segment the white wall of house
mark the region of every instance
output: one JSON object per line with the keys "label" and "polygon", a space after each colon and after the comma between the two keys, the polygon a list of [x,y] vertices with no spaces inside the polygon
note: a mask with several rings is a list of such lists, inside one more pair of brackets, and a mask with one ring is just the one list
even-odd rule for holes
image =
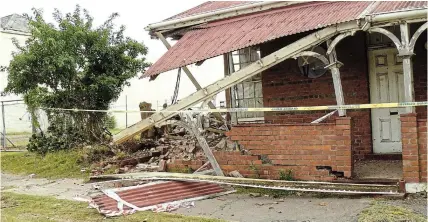
{"label": "white wall of house", "polygon": [[[152,109],[157,109],[157,105],[161,109],[164,102],[167,101],[167,104],[170,105],[176,82],[177,74],[177,70],[173,70],[159,75],[154,81],[149,81],[148,78],[142,79],[135,78],[131,80],[131,86],[125,87],[121,95],[115,103],[111,107],[112,109],[125,110],[126,98],[127,99],[128,110],[139,110],[139,103],[144,101],[152,104]],[[220,56],[205,61],[201,66],[192,65],[188,67],[202,87],[204,87],[223,77],[223,58]],[[178,99],[179,100],[197,91],[194,86],[190,81],[184,72],[182,70]],[[115,113],[114,115],[117,121],[117,128],[126,128],[126,113]],[[133,112],[128,114],[128,126],[131,126],[141,120],[140,113]],[[220,107],[220,101],[225,101],[225,95],[222,91],[215,99],[216,106]]]}
{"label": "white wall of house", "polygon": [[[4,112],[5,119],[6,131],[7,133],[16,132],[32,132],[31,120],[26,108],[25,104],[22,102],[5,102],[4,105],[5,114]],[[20,44],[24,44],[25,40],[29,37],[27,34],[19,32],[7,31],[0,30],[0,66],[8,66],[10,61],[12,58],[12,52],[16,51],[16,49],[12,42],[12,39],[15,38]],[[7,80],[8,72],[0,72],[0,92],[3,92],[7,84]],[[22,100],[22,96],[11,94],[13,95],[0,95],[0,101]],[[3,114],[0,106],[0,131],[3,131]]]}

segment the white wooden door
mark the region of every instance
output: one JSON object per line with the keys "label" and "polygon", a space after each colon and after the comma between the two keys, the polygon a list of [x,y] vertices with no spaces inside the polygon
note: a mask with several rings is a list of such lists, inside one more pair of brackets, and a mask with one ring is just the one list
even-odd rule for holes
{"label": "white wooden door", "polygon": [[[385,49],[369,50],[369,58],[371,103],[379,103],[402,102],[404,101],[404,90],[402,60],[397,55],[397,50],[393,48],[389,48]],[[397,153],[402,151],[400,114],[405,113],[405,108],[384,108],[380,109],[372,109],[371,112],[373,148],[373,153]]]}

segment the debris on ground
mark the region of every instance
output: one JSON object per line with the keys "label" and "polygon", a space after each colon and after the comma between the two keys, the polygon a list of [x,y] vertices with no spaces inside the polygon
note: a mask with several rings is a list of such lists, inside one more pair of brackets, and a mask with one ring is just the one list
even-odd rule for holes
{"label": "debris on ground", "polygon": [[[116,154],[104,159],[97,164],[94,164],[91,170],[91,175],[97,175],[104,174],[105,172],[118,174],[122,173],[141,172],[162,172],[167,170],[166,165],[177,160],[196,160],[207,161],[206,157],[196,138],[182,126],[179,124],[174,124],[182,118],[178,116],[173,120],[170,120],[157,127],[153,127],[149,130],[144,132],[138,137],[121,145]],[[236,149],[235,142],[228,140],[224,134],[228,129],[224,122],[218,120],[212,115],[202,116],[201,131],[209,146],[213,150],[231,151]],[[146,103],[142,104],[140,108],[150,110],[151,106]],[[146,118],[148,113],[141,113],[142,118]],[[192,118],[197,119],[199,114],[195,114]],[[112,168],[115,168],[113,172]]]}
{"label": "debris on ground", "polygon": [[231,171],[229,174],[229,176],[233,177],[242,178],[244,177],[239,173],[239,172],[235,170],[236,171]]}

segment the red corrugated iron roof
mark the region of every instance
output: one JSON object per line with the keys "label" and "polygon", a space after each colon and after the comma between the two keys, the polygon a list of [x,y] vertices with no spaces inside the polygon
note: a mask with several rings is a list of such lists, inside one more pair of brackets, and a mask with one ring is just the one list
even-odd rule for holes
{"label": "red corrugated iron roof", "polygon": [[[192,182],[168,181],[168,182],[138,187],[122,191],[116,192],[121,199],[140,208],[181,200],[220,193],[226,191],[217,184],[210,183]],[[117,201],[104,194],[93,198],[93,200],[100,212],[117,212],[121,211],[117,207]],[[129,206],[124,206],[123,210],[128,211],[132,210]]]}
{"label": "red corrugated iron roof", "polygon": [[195,7],[190,9],[164,20],[165,21],[181,18],[182,18],[194,15],[199,14],[210,12],[237,6],[241,5],[254,3],[254,1],[209,1],[201,4]]}
{"label": "red corrugated iron roof", "polygon": [[223,54],[229,52],[255,45],[281,37],[316,29],[339,23],[356,19],[371,2],[310,2],[285,7],[251,15],[248,15],[220,21],[213,22],[188,32],[169,50],[155,63],[150,67],[142,77],[146,77],[151,76]]}
{"label": "red corrugated iron roof", "polygon": [[427,8],[428,6],[428,2],[426,1],[386,1],[384,2],[380,2],[379,4],[371,14],[378,14],[382,13],[406,10],[418,8]]}

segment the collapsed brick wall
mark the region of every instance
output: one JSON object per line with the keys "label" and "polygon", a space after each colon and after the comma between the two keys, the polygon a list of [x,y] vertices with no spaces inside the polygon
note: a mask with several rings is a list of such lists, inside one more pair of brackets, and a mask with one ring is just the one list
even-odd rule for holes
{"label": "collapsed brick wall", "polygon": [[410,114],[404,114],[400,116],[401,122],[402,150],[403,166],[403,179],[407,182],[427,182],[427,119],[418,119],[415,113]]}
{"label": "collapsed brick wall", "polygon": [[[303,106],[334,105],[336,102],[333,81],[330,73],[328,71],[324,76],[314,79],[309,79],[301,75],[296,60],[289,59],[276,66],[263,72],[262,78],[263,84],[264,106],[268,107],[289,106]],[[340,68],[345,104],[359,104],[370,103],[369,88],[368,82],[367,53],[365,43],[365,33],[357,33],[355,36],[344,39],[336,48],[339,61],[343,62],[344,66]],[[348,110],[347,115],[353,119],[353,141],[354,155],[359,159],[372,152],[371,139],[370,116],[370,110]],[[294,123],[309,123],[331,111],[313,111],[311,112],[265,112],[265,118],[266,122],[283,124]],[[261,45],[261,54],[264,56],[286,45],[300,37],[290,36]],[[334,122],[334,118],[330,118],[325,122]]]}

